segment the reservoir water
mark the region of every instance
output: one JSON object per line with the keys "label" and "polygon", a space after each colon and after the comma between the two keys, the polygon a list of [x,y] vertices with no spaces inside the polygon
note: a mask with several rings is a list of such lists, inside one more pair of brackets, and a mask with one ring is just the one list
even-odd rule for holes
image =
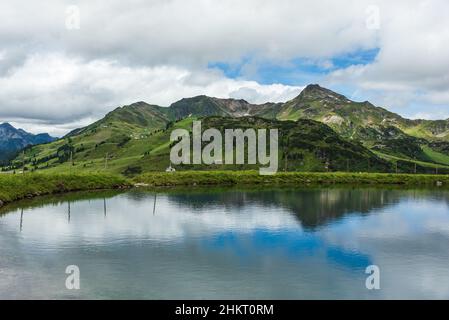
{"label": "reservoir water", "polygon": [[[449,298],[449,191],[440,190],[364,189],[345,188],[296,189],[180,189],[174,190],[78,193],[55,197],[38,198],[9,205],[0,211],[0,299],[314,299],[388,299]],[[66,266],[79,267],[80,290],[69,290],[66,286]],[[380,289],[370,290],[366,287],[367,267],[378,266]]]}

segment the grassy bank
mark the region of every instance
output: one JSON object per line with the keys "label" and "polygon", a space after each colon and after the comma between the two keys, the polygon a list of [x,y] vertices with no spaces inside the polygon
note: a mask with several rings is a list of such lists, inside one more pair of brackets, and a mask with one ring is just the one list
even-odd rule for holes
{"label": "grassy bank", "polygon": [[129,186],[129,182],[124,178],[116,175],[100,174],[57,174],[29,173],[17,175],[7,174],[0,175],[0,206],[6,203],[26,198],[31,198],[36,196],[74,191],[88,190],[111,189]]}
{"label": "grassy bank", "polygon": [[[375,185],[418,186],[428,187],[439,185],[444,188],[449,188],[449,175],[394,174],[370,173],[314,173],[292,172],[281,172],[271,176],[259,175],[258,171],[180,171],[172,173],[158,172],[146,173],[134,178],[132,182],[156,187],[161,186],[196,186],[221,185],[225,186],[240,185],[258,185],[262,186],[291,185],[297,186],[346,184],[351,185]],[[0,174],[0,206],[13,201],[43,195],[62,193],[73,191],[84,191],[106,189],[116,189],[133,185],[130,181],[120,175],[92,173],[88,174],[76,173],[71,174],[41,173],[14,174]]]}
{"label": "grassy bank", "polygon": [[270,176],[259,175],[258,171],[181,171],[177,172],[169,173],[162,172],[146,173],[133,179],[137,183],[147,184],[150,186],[177,186],[200,185],[278,185],[286,184],[297,185],[322,184],[354,184],[377,185],[430,186],[435,186],[440,183],[442,187],[449,187],[449,175],[396,174],[370,173],[314,173],[292,172],[283,172]]}

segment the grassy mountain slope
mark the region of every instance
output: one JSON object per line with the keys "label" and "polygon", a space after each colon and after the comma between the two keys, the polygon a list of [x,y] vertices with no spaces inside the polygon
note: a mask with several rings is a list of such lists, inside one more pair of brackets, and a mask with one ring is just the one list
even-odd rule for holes
{"label": "grassy mountain slope", "polygon": [[[143,126],[111,122],[107,126],[88,130],[75,136],[71,136],[53,143],[26,149],[25,158],[16,160],[15,165],[20,166],[23,159],[29,168],[46,169],[50,171],[106,171],[130,175],[148,171],[158,171],[163,170],[170,164],[169,157],[171,144],[169,139],[172,130],[179,128],[190,130],[195,117],[189,117],[178,121],[173,122],[166,128],[149,131]],[[215,116],[202,118],[202,129],[217,128],[224,130],[224,128],[278,128],[280,136],[279,147],[279,171],[333,171],[337,170],[362,171],[391,171],[391,164],[380,158],[363,146],[343,139],[330,128],[323,124],[312,120],[286,121],[272,120],[256,117],[244,117],[236,118]],[[178,166],[177,170],[202,169],[226,170],[231,169],[257,169],[261,165],[231,165],[220,164],[211,166],[185,165]]]}
{"label": "grassy mountain slope", "polygon": [[300,119],[297,121],[288,121],[270,120],[257,117],[231,118],[210,117],[203,120],[203,127],[219,128],[223,132],[225,128],[256,128],[279,129],[279,170],[288,171],[342,171],[346,170],[351,171],[369,170],[378,171],[388,171],[390,167],[389,163],[379,158],[369,150],[360,144],[348,141],[342,138],[333,130],[325,124],[311,120],[305,119]]}
{"label": "grassy mountain slope", "polygon": [[[208,127],[227,128],[279,128],[282,135],[280,150],[280,170],[317,171],[335,170],[352,171],[394,171],[398,162],[398,172],[422,172],[433,172],[434,168],[449,169],[449,141],[447,137],[448,121],[409,120],[380,107],[376,107],[368,102],[354,102],[341,95],[317,85],[309,85],[295,98],[285,103],[251,104],[244,100],[222,99],[200,96],[182,99],[168,107],[162,107],[141,102],[115,109],[100,120],[84,128],[75,130],[62,139],[48,144],[26,148],[24,157],[20,156],[14,160],[12,168],[20,168],[25,163],[29,169],[98,171],[102,170],[132,174],[144,171],[164,170],[169,164],[170,134],[174,128],[190,128],[194,119],[203,118],[203,129]],[[250,166],[237,166],[232,169],[254,169]]]}

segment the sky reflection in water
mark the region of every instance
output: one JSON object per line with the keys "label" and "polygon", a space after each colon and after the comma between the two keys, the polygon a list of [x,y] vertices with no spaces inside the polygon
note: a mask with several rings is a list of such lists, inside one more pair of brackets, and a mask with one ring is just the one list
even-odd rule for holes
{"label": "sky reflection in water", "polygon": [[[0,216],[0,298],[135,298],[139,299],[228,298],[255,299],[344,298],[449,298],[449,207],[449,192],[436,190],[418,191],[415,190],[346,189],[280,190],[200,190],[157,193],[154,213],[155,193],[135,190],[122,194],[111,193],[67,196],[55,199],[50,198],[17,204]],[[79,265],[81,272],[81,291],[70,291],[65,288],[65,267],[71,264]],[[365,288],[365,268],[373,263],[381,269],[381,290],[371,292]]]}

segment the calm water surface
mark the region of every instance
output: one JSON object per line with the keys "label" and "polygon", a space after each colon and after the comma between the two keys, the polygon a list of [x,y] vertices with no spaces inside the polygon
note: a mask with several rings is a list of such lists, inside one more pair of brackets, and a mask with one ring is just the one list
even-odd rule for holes
{"label": "calm water surface", "polygon": [[[15,204],[2,210],[0,214],[0,298],[75,299],[129,298],[134,299],[324,299],[449,298],[449,192],[440,190],[347,189],[223,190],[160,191],[156,192],[138,190],[120,193],[73,194],[58,198],[44,198]],[[77,291],[67,290],[65,269],[69,264],[80,267],[81,289]],[[381,273],[381,290],[367,290],[365,268],[370,265],[378,265]]]}

